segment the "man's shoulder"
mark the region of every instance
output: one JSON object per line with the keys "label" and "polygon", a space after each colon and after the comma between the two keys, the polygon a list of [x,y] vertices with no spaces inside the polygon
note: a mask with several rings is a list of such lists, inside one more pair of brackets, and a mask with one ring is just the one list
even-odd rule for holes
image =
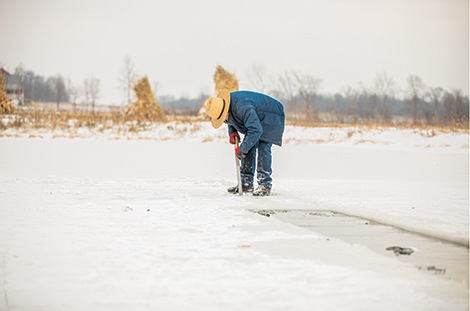
{"label": "man's shoulder", "polygon": [[252,106],[258,111],[265,111],[278,113],[283,115],[283,105],[277,100],[269,96],[264,94],[251,91],[239,91],[230,93],[233,104],[239,107],[248,106]]}
{"label": "man's shoulder", "polygon": [[269,96],[258,92],[246,90],[241,90],[239,91],[231,92],[230,94],[235,96],[238,97],[242,97],[246,96],[250,97],[265,96]]}
{"label": "man's shoulder", "polygon": [[238,106],[249,105],[253,105],[256,101],[256,97],[252,94],[255,92],[245,91],[238,91],[230,93],[231,97],[231,102],[236,104]]}
{"label": "man's shoulder", "polygon": [[236,92],[231,92],[230,94],[233,99],[241,100],[245,99],[249,99],[253,97],[257,93],[250,91],[234,91]]}
{"label": "man's shoulder", "polygon": [[252,91],[238,91],[230,93],[231,95],[232,100],[239,102],[254,103],[258,103],[268,101],[277,101],[269,96],[264,94]]}

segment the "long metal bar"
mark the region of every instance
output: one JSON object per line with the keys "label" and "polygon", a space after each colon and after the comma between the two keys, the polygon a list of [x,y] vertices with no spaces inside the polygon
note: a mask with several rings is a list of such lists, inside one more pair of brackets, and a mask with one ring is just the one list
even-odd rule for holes
{"label": "long metal bar", "polygon": [[[240,160],[235,154],[236,166],[237,177],[238,187],[238,192],[241,196],[243,194],[242,185],[241,175],[240,168]],[[239,141],[238,138],[235,138],[235,150],[238,149],[239,145]]]}

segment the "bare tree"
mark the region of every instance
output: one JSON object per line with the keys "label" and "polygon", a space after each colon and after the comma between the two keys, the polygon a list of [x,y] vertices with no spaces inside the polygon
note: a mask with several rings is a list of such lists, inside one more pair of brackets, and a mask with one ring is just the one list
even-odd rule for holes
{"label": "bare tree", "polygon": [[268,87],[267,75],[266,74],[267,71],[265,66],[255,63],[253,63],[253,64],[249,69],[247,73],[248,79],[250,83],[252,88],[257,91],[263,93],[267,91]]}
{"label": "bare tree", "polygon": [[91,96],[89,84],[89,79],[85,79],[83,83],[83,103],[87,105],[89,105],[91,102]]}
{"label": "bare tree", "polygon": [[434,110],[436,114],[440,113],[442,108],[441,101],[442,103],[442,98],[444,94],[444,90],[440,87],[432,87],[427,89],[426,97],[427,96],[428,97],[433,109]]}
{"label": "bare tree", "polygon": [[70,99],[70,100],[73,105],[75,111],[76,109],[76,104],[79,97],[80,97],[81,91],[80,87],[74,85],[71,79],[69,78],[67,81],[67,89]]}
{"label": "bare tree", "polygon": [[25,64],[21,63],[15,68],[14,74],[18,75],[19,79],[20,79],[20,83],[22,83],[22,80],[26,72]]}
{"label": "bare tree", "polygon": [[362,112],[362,116],[369,120],[369,122],[373,121],[376,122],[380,121],[379,115],[379,97],[373,87],[368,87],[362,83],[359,83],[359,87],[361,91],[361,96],[363,96],[363,106],[364,108]]}
{"label": "bare tree", "polygon": [[159,82],[157,81],[153,81],[153,85],[152,90],[153,93],[155,98],[157,98],[157,94],[160,90],[161,87]]}
{"label": "bare tree", "polygon": [[414,122],[416,122],[418,117],[418,114],[420,103],[425,92],[425,86],[422,81],[422,80],[419,76],[415,75],[409,75],[407,79],[408,86],[407,91],[408,94],[412,103],[413,111],[413,118]]}
{"label": "bare tree", "polygon": [[132,88],[132,84],[137,80],[137,75],[135,71],[135,63],[131,59],[129,55],[124,56],[124,62],[120,70],[118,81],[120,89],[122,89],[124,93],[124,102],[126,106],[132,101],[131,92]]}
{"label": "bare tree", "polygon": [[395,88],[395,83],[393,80],[393,78],[388,76],[385,71],[382,73],[377,73],[375,81],[375,89],[378,95],[382,101],[382,119],[386,120],[390,119],[391,115],[391,111],[387,104],[388,99],[394,96]]}
{"label": "bare tree", "polygon": [[101,90],[101,86],[100,81],[98,78],[92,77],[87,79],[84,82],[84,92],[85,100],[92,105],[92,111],[94,112],[96,101],[100,96]]}
{"label": "bare tree", "polygon": [[460,89],[454,89],[451,93],[447,91],[444,97],[444,104],[443,102],[444,110],[444,116],[447,121],[456,125],[466,124],[467,129],[468,128],[469,116],[469,105],[468,96],[464,96]]}
{"label": "bare tree", "polygon": [[345,98],[349,100],[351,104],[350,105],[346,110],[346,112],[350,114],[352,116],[352,120],[354,124],[356,123],[358,118],[359,112],[358,105],[359,95],[360,95],[358,90],[354,90],[351,86],[347,86],[343,88],[342,93],[343,93]]}
{"label": "bare tree", "polygon": [[21,105],[23,105],[31,100],[33,96],[33,91],[34,73],[26,68],[24,64],[20,63],[15,69],[14,73],[17,77],[18,88],[17,90],[19,98]]}
{"label": "bare tree", "polygon": [[57,105],[57,111],[61,110],[60,109],[60,102],[65,101],[67,98],[67,92],[64,79],[61,74],[57,74],[56,76],[52,78],[51,83],[52,81],[52,88],[54,96],[55,101]]}
{"label": "bare tree", "polygon": [[297,92],[302,98],[306,107],[307,120],[311,120],[311,119],[316,117],[315,97],[318,91],[322,79],[315,78],[311,75],[307,74],[301,74],[297,72],[293,72],[292,74],[295,80],[296,84]]}
{"label": "bare tree", "polygon": [[25,84],[26,69],[23,63],[20,63],[15,69],[14,75],[15,74],[16,75],[18,80],[17,81],[18,85],[16,91],[16,95],[20,105],[24,105],[25,101],[24,102]]}
{"label": "bare tree", "polygon": [[295,96],[296,89],[294,80],[289,72],[288,73],[287,71],[280,75],[278,81],[281,92],[289,105],[293,105],[293,100]]}

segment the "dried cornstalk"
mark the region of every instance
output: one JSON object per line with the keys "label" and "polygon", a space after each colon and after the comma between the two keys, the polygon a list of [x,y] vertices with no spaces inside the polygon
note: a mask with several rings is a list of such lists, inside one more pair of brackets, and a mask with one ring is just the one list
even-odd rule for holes
{"label": "dried cornstalk", "polygon": [[137,98],[136,102],[133,102],[126,106],[125,111],[126,119],[129,120],[143,121],[158,122],[168,122],[168,120],[163,109],[161,107],[157,102],[152,91],[147,77],[143,77],[143,78],[133,85],[133,89]]}
{"label": "dried cornstalk", "polygon": [[0,74],[0,112],[3,114],[12,114],[16,112],[13,102],[10,101],[6,94],[4,90],[5,86],[5,82],[4,78]]}
{"label": "dried cornstalk", "polygon": [[[239,90],[238,80],[234,73],[230,73],[224,69],[221,65],[217,65],[214,75],[215,90],[215,94],[218,94],[222,89],[226,89],[230,92],[234,92]],[[205,105],[206,99],[199,111],[198,115],[200,119],[210,120],[210,118],[205,113]]]}
{"label": "dried cornstalk", "polygon": [[238,80],[235,75],[234,73],[230,73],[225,70],[222,66],[218,65],[216,68],[215,75],[214,73],[215,91],[217,94],[221,89],[226,89],[230,92],[234,92],[239,90]]}

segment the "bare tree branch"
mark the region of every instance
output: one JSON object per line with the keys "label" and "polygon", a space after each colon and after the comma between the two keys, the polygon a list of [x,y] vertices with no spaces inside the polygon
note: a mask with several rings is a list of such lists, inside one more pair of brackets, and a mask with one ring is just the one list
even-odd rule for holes
{"label": "bare tree branch", "polygon": [[101,86],[100,81],[98,78],[94,77],[90,77],[84,81],[84,90],[85,100],[92,105],[92,111],[94,112],[96,101],[100,96],[101,94]]}
{"label": "bare tree branch", "polygon": [[57,105],[57,111],[61,110],[60,109],[60,102],[66,100],[66,88],[64,79],[61,74],[57,74],[56,76],[52,78],[52,85],[55,101]]}
{"label": "bare tree branch", "polygon": [[322,79],[315,78],[311,75],[307,74],[301,74],[297,72],[293,72],[292,74],[297,84],[297,89],[298,93],[302,98],[306,106],[307,120],[314,118],[316,113],[315,101],[315,97],[318,91],[320,85],[322,81]]}
{"label": "bare tree branch", "polygon": [[377,91],[377,95],[382,99],[382,119],[388,120],[391,116],[391,112],[387,104],[388,99],[394,96],[395,92],[395,83],[392,77],[389,77],[385,71],[382,73],[377,73],[375,81],[375,90]]}
{"label": "bare tree branch", "polygon": [[416,121],[418,117],[418,112],[420,103],[425,91],[425,86],[422,81],[422,80],[419,76],[415,75],[409,75],[407,79],[408,86],[407,91],[408,94],[412,102],[413,110],[413,117],[414,121]]}
{"label": "bare tree branch", "polygon": [[120,89],[124,91],[124,105],[128,105],[132,101],[132,97],[131,92],[133,83],[137,81],[137,75],[135,71],[135,63],[131,59],[129,55],[125,55],[124,62],[120,70],[118,81]]}
{"label": "bare tree branch", "polygon": [[268,85],[266,73],[267,71],[265,66],[255,63],[249,68],[247,76],[251,86],[254,90],[259,92],[264,93],[267,91]]}

